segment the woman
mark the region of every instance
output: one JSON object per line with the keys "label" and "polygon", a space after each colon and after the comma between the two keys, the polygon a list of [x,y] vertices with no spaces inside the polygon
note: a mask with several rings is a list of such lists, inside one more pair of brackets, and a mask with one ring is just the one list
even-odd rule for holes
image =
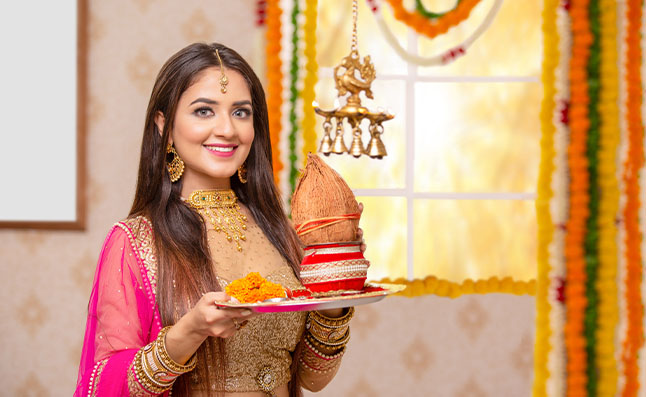
{"label": "woman", "polygon": [[146,117],[136,193],[129,218],[116,224],[107,237],[98,263],[90,304],[76,395],[168,395],[183,396],[232,395],[244,397],[273,395],[283,397],[301,395],[301,386],[316,392],[325,386],[336,373],[349,336],[348,323],[354,310],[337,309],[325,312],[268,314],[257,316],[245,309],[219,309],[213,302],[231,299],[223,291],[225,284],[254,271],[290,289],[301,288],[298,266],[302,257],[299,241],[285,214],[273,179],[266,103],[262,86],[249,65],[234,51],[220,44],[192,44],[171,57],[160,71],[152,91]]}

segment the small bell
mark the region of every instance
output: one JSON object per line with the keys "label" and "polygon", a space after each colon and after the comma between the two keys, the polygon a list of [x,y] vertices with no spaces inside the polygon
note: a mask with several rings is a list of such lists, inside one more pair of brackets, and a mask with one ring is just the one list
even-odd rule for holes
{"label": "small bell", "polygon": [[332,140],[330,136],[331,124],[328,118],[328,120],[326,120],[323,126],[324,130],[324,136],[321,142],[321,145],[319,151],[323,153],[324,155],[328,156],[332,151]]}
{"label": "small bell", "polygon": [[325,155],[329,155],[332,151],[332,145],[333,143],[331,138],[329,134],[327,134],[323,137],[319,151]]}
{"label": "small bell", "polygon": [[366,153],[372,158],[381,159],[387,155],[387,152],[384,144],[380,137],[383,132],[383,128],[381,124],[372,123],[369,128],[371,138],[366,149]]}
{"label": "small bell", "polygon": [[349,153],[356,158],[360,157],[363,154],[365,154],[365,152],[362,141],[361,136],[360,129],[359,131],[358,128],[354,131],[353,135],[353,139],[351,147]]}
{"label": "small bell", "polygon": [[386,156],[387,152],[383,143],[379,135],[375,134],[377,135],[372,136],[369,142],[366,152],[371,158],[375,158],[380,159]]}
{"label": "small bell", "polygon": [[341,120],[337,120],[336,133],[332,149],[332,153],[341,154],[348,152],[348,150],[344,142],[343,136],[344,134],[343,128]]}

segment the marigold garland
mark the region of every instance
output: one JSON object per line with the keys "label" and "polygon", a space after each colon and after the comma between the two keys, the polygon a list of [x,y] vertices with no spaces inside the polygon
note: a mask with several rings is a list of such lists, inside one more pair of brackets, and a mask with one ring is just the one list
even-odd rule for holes
{"label": "marigold garland", "polygon": [[384,20],[379,8],[374,0],[368,0],[369,5],[374,15],[381,32],[388,43],[395,51],[399,56],[407,62],[420,66],[435,66],[448,64],[464,56],[469,48],[489,27],[495,18],[502,4],[502,0],[496,0],[488,13],[482,22],[478,27],[467,39],[453,47],[443,51],[435,55],[424,57],[412,54],[402,47]]}
{"label": "marigold garland", "polygon": [[298,177],[298,168],[297,163],[298,159],[297,150],[297,137],[298,133],[297,112],[296,108],[299,94],[297,86],[299,74],[299,28],[298,17],[300,13],[299,0],[294,0],[291,16],[292,32],[291,40],[292,46],[289,77],[290,75],[290,82],[289,89],[290,93],[289,102],[289,116],[290,130],[288,138],[289,152],[289,175],[288,173],[290,192],[295,190],[297,175]]}
{"label": "marigold garland", "polygon": [[235,298],[241,303],[250,303],[261,302],[268,299],[279,297],[285,297],[285,291],[281,285],[269,281],[264,278],[257,272],[252,272],[243,278],[235,280],[226,286],[225,290],[228,295]]}
{"label": "marigold garland", "polygon": [[463,0],[452,10],[441,17],[429,19],[417,12],[410,12],[405,9],[403,5],[403,0],[387,0],[393,10],[394,17],[419,33],[431,38],[438,36],[447,32],[451,28],[456,26],[469,17],[470,14],[474,7],[479,4],[482,0]]}
{"label": "marigold garland", "polygon": [[643,274],[640,243],[642,238],[639,226],[639,210],[640,206],[639,189],[639,170],[644,165],[643,126],[641,117],[642,95],[641,91],[642,87],[640,70],[642,55],[640,39],[642,19],[642,0],[628,0],[626,11],[626,64],[625,85],[627,90],[626,107],[626,114],[628,134],[628,152],[622,177],[626,202],[623,211],[623,218],[625,230],[624,252],[626,264],[625,291],[625,298],[627,310],[627,329],[625,339],[622,345],[622,361],[625,380],[622,396],[636,396],[639,390],[639,378],[638,353],[644,342],[644,311],[641,292],[641,286]]}
{"label": "marigold garland", "polygon": [[303,159],[306,161],[308,153],[315,153],[317,149],[315,128],[316,118],[312,104],[315,99],[315,88],[318,78],[318,66],[316,58],[316,36],[318,0],[306,0],[306,5],[304,13],[305,19],[303,28],[304,32],[304,54],[306,58],[304,85],[301,95],[303,103],[303,117],[302,121],[303,139]]}
{"label": "marigold garland", "polygon": [[537,189],[536,210],[537,214],[538,236],[537,259],[538,264],[536,284],[537,288],[536,305],[536,327],[533,396],[546,396],[546,382],[549,376],[547,364],[550,347],[549,339],[551,333],[549,317],[550,313],[550,307],[548,299],[550,266],[548,249],[553,235],[553,229],[549,205],[552,194],[551,179],[554,168],[554,140],[555,129],[552,120],[555,107],[555,97],[554,74],[559,60],[558,43],[558,33],[556,27],[557,8],[560,0],[546,0],[544,5],[542,30],[544,35],[544,52],[542,74],[542,78],[544,93],[540,116],[542,133],[541,140],[541,156]]}
{"label": "marigold garland", "polygon": [[283,164],[281,158],[280,143],[280,139],[282,127],[282,96],[283,87],[282,82],[283,78],[282,67],[282,62],[280,57],[282,36],[281,31],[281,20],[282,10],[280,6],[280,0],[267,0],[266,9],[266,43],[267,107],[269,122],[269,129],[272,148],[272,158],[274,179],[277,185],[279,185],[280,179],[280,173],[283,168]]}
{"label": "marigold garland", "polygon": [[615,337],[619,316],[617,280],[618,256],[616,219],[618,215],[619,203],[619,194],[616,165],[617,153],[619,142],[619,115],[617,103],[619,94],[619,71],[617,65],[618,52],[617,43],[616,0],[601,0],[601,62],[600,77],[601,91],[598,109],[601,116],[599,161],[598,170],[599,185],[601,193],[598,218],[599,234],[598,248],[599,256],[599,265],[596,289],[599,295],[597,341],[596,365],[599,374],[597,394],[605,396],[616,396],[618,378],[617,363],[615,357]]}
{"label": "marigold garland", "polygon": [[524,281],[513,280],[510,276],[501,279],[497,277],[477,280],[467,279],[459,283],[443,279],[439,279],[434,276],[429,276],[423,279],[417,279],[410,281],[403,278],[398,278],[394,280],[387,278],[380,280],[379,283],[393,283],[407,285],[404,290],[396,294],[405,297],[416,297],[431,294],[443,297],[456,298],[466,294],[508,293],[518,295],[535,295],[537,286],[536,280]]}
{"label": "marigold garland", "polygon": [[592,41],[588,18],[589,0],[571,0],[570,13],[572,20],[572,57],[570,61],[570,87],[571,103],[569,111],[570,129],[570,142],[568,148],[568,163],[570,174],[569,218],[566,227],[566,240],[565,253],[567,268],[565,292],[567,320],[564,331],[567,360],[567,396],[583,396],[586,392],[587,377],[586,372],[586,357],[584,331],[584,313],[587,303],[585,292],[586,275],[584,257],[584,240],[586,221],[589,213],[588,180],[588,162],[585,156],[587,133],[590,123],[588,119],[588,84],[586,78],[586,65],[589,55],[589,47]]}

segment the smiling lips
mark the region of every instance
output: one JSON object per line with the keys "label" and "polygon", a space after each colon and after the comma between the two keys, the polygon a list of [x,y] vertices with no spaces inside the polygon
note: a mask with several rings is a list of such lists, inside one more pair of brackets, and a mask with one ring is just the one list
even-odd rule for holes
{"label": "smiling lips", "polygon": [[230,144],[212,144],[203,146],[212,154],[221,157],[229,157],[233,155],[237,149],[238,145]]}

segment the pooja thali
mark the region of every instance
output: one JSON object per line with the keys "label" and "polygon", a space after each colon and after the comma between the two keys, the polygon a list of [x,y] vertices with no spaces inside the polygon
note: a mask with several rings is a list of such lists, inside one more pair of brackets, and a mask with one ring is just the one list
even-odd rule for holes
{"label": "pooja thali", "polygon": [[402,291],[406,285],[396,284],[383,284],[371,283],[365,285],[364,289],[360,291],[353,291],[339,292],[331,295],[321,296],[320,295],[300,296],[289,298],[283,298],[279,301],[269,301],[253,303],[225,302],[215,302],[215,305],[221,308],[246,308],[258,313],[287,312],[323,310],[356,306],[377,302],[389,295]]}

